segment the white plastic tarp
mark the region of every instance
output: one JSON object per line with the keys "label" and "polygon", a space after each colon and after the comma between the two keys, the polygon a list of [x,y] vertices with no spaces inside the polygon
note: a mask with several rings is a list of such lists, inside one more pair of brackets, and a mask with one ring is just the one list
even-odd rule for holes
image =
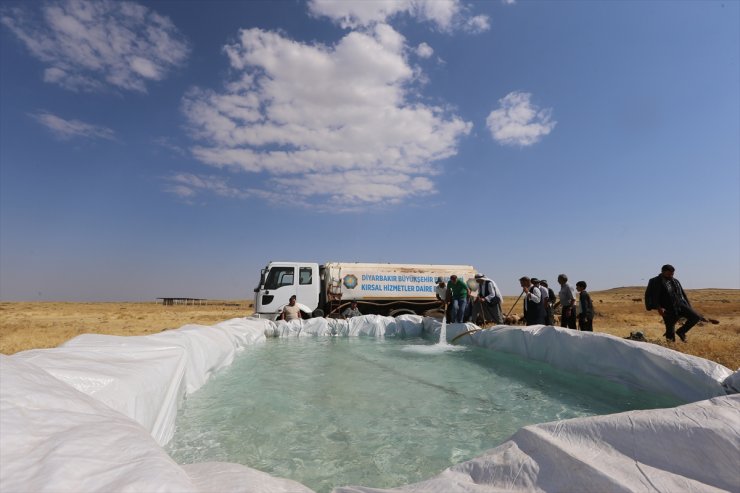
{"label": "white plastic tarp", "polygon": [[395,318],[376,315],[366,315],[345,319],[338,319],[316,318],[304,320],[276,321],[273,326],[267,328],[265,334],[272,337],[326,336],[330,335],[347,336],[365,336],[378,338],[391,337],[421,337],[423,330],[422,317],[417,315],[402,315]]}
{"label": "white plastic tarp", "polygon": [[[302,485],[235,464],[213,463],[178,466],[159,447],[171,438],[177,409],[184,394],[196,391],[213,373],[229,365],[241,348],[275,336],[417,336],[438,337],[440,323],[412,315],[392,318],[369,315],[346,320],[315,319],[277,323],[261,319],[233,319],[209,327],[192,325],[150,336],[125,337],[82,335],[55,349],[28,351],[0,359],[0,492],[25,491],[301,491],[311,491]],[[513,489],[552,491],[572,483],[574,492],[587,483],[608,485],[611,491],[639,489],[671,491],[679,484],[701,492],[736,485],[726,468],[727,460],[738,462],[739,404],[737,397],[724,397],[674,409],[636,412],[526,427],[512,437],[512,441],[475,460],[453,467],[433,480],[406,487],[416,491],[466,491],[489,492]],[[736,375],[720,365],[653,345],[611,337],[540,326],[526,328],[502,327],[462,337],[461,342],[513,352],[568,369],[614,378],[636,386],[670,392],[689,401],[722,395],[724,382],[737,382]],[[676,454],[691,447],[701,459],[689,467],[676,466]],[[455,324],[447,326],[448,339],[476,326]],[[634,479],[635,471],[649,471],[644,481]]]}
{"label": "white plastic tarp", "polygon": [[[721,365],[705,359],[681,353],[653,344],[623,339],[603,333],[582,332],[564,328],[538,325],[527,327],[499,326],[474,332],[456,339],[458,344],[468,344],[517,354],[527,358],[548,363],[558,368],[594,375],[621,382],[633,388],[649,390],[673,395],[687,402],[724,395],[723,381],[731,375],[732,371]],[[448,340],[478,327],[471,324],[449,324],[446,329]],[[426,318],[424,322],[424,331],[437,337],[442,323],[434,319]]]}
{"label": "white plastic tarp", "polygon": [[666,410],[634,411],[606,416],[574,419],[524,427],[515,433],[510,440],[475,459],[453,466],[432,479],[393,489],[378,489],[362,487],[336,487],[334,493],[425,492],[430,493],[563,492],[697,492],[740,491],[740,395],[732,395],[699,402]]}
{"label": "white plastic tarp", "polygon": [[137,421],[148,430],[161,446],[172,438],[178,406],[184,394],[194,392],[206,382],[212,373],[230,365],[238,349],[265,338],[265,329],[274,325],[270,321],[248,318],[223,322],[212,327],[208,326],[187,325],[179,329],[146,336],[123,337],[91,334],[81,335],[54,349],[24,351],[13,356],[33,363],[63,381]]}

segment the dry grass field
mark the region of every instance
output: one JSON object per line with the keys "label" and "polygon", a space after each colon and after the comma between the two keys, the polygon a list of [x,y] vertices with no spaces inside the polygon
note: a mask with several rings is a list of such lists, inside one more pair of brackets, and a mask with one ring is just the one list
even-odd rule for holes
{"label": "dry grass field", "polygon": [[80,334],[91,333],[114,335],[144,335],[178,328],[187,324],[211,325],[217,322],[247,315],[253,312],[252,302],[234,301],[216,302],[212,301],[203,305],[176,305],[166,306],[152,302],[0,302],[0,353],[9,354],[28,349],[54,347]]}
{"label": "dry grass field", "polygon": [[[9,354],[28,349],[54,347],[80,334],[91,333],[118,335],[143,335],[181,327],[187,324],[210,325],[219,321],[247,315],[253,311],[251,302],[228,301],[220,302],[211,301],[206,305],[183,305],[165,306],[154,303],[72,303],[50,302],[0,302],[0,353]],[[718,289],[689,290],[688,295],[696,309],[705,316],[720,320],[720,325],[701,324],[688,333],[688,342],[666,343],[663,337],[664,327],[656,312],[646,312],[642,299],[644,287],[628,287],[591,292],[596,312],[593,330],[623,337],[636,330],[642,331],[650,343],[663,345],[675,350],[713,360],[734,370],[740,368],[740,290]],[[508,312],[517,297],[505,297],[504,312]],[[513,313],[522,311],[519,303]]]}

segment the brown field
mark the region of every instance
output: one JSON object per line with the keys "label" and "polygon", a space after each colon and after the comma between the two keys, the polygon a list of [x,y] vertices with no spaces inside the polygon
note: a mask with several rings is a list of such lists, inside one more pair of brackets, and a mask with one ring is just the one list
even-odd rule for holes
{"label": "brown field", "polygon": [[[9,354],[28,349],[54,347],[80,334],[91,333],[118,335],[145,335],[192,324],[210,325],[223,320],[247,315],[252,312],[252,303],[243,301],[211,301],[203,305],[184,305],[164,306],[156,303],[132,302],[90,303],[76,302],[0,302],[0,353]],[[641,330],[650,343],[660,344],[682,352],[715,361],[733,370],[740,368],[740,290],[722,289],[687,290],[694,307],[705,316],[720,320],[720,325],[704,323],[695,327],[688,335],[688,342],[666,343],[663,338],[664,327],[658,313],[645,311],[642,299],[644,287],[628,287],[591,292],[596,312],[593,330],[623,337],[628,336],[631,331]],[[504,313],[508,312],[517,297],[507,296],[504,303]],[[520,303],[513,313],[521,312]]]}

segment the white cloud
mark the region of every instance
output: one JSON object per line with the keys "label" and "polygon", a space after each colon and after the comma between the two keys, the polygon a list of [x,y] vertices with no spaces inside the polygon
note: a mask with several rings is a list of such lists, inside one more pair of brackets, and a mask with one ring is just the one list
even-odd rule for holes
{"label": "white cloud", "polygon": [[344,28],[353,28],[364,27],[387,22],[396,15],[405,14],[422,22],[430,22],[442,31],[449,32],[460,29],[472,32],[480,32],[488,29],[488,17],[484,15],[471,16],[468,7],[459,0],[309,0],[308,4],[309,10],[313,15],[327,17],[338,23]]}
{"label": "white cloud", "polygon": [[165,188],[165,191],[172,193],[183,199],[191,199],[198,195],[202,192],[207,191],[222,197],[244,197],[248,195],[247,193],[229,185],[228,180],[217,176],[211,176],[197,175],[186,173],[180,173],[167,178],[168,184]]}
{"label": "white cloud", "polygon": [[417,46],[416,50],[416,54],[420,57],[425,59],[429,58],[433,55],[434,51],[432,47],[426,43],[422,42]]}
{"label": "white cloud", "polygon": [[490,29],[490,20],[488,16],[483,15],[479,15],[467,19],[463,28],[467,31],[475,34],[487,31]]}
{"label": "white cloud", "polygon": [[97,139],[115,140],[115,133],[112,129],[102,126],[95,125],[76,120],[67,120],[47,112],[41,112],[29,115],[54,133],[54,135],[63,140],[67,140],[78,137]]}
{"label": "white cloud", "polygon": [[523,92],[512,92],[499,100],[500,108],[491,112],[487,118],[487,126],[491,132],[493,139],[502,144],[507,145],[529,146],[537,142],[552,131],[557,122],[551,120],[552,109],[540,109],[531,102],[531,94]]}
{"label": "white cloud", "polygon": [[222,92],[193,88],[183,99],[182,107],[198,144],[192,147],[192,154],[204,163],[233,171],[245,171],[269,177],[265,183],[250,190],[250,194],[269,198],[274,190],[281,194],[288,190],[291,198],[312,198],[326,204],[394,202],[435,191],[430,177],[438,172],[434,162],[456,154],[458,140],[469,132],[473,125],[441,108],[412,101],[417,74],[405,59],[409,49],[403,37],[387,25],[379,24],[369,33],[351,32],[333,46],[300,43],[273,32],[256,29],[242,30],[238,42],[224,47],[238,81],[227,84]]}
{"label": "white cloud", "polygon": [[356,0],[309,0],[308,5],[309,11],[316,16],[325,16],[340,24],[344,28],[355,28],[372,24],[385,22],[389,18],[397,14],[410,11],[412,7],[412,0],[378,0],[374,1]]}
{"label": "white cloud", "polygon": [[169,71],[183,63],[188,53],[188,47],[171,21],[146,7],[134,3],[111,0],[67,0],[42,3],[29,2],[20,7],[3,10],[0,21],[23,42],[32,55],[45,63],[44,80],[74,91],[100,91],[110,86],[120,89],[145,92],[147,82],[162,80]]}
{"label": "white cloud", "polygon": [[162,136],[151,139],[153,143],[178,155],[183,156],[187,155],[188,153],[185,149],[173,141],[171,138]]}

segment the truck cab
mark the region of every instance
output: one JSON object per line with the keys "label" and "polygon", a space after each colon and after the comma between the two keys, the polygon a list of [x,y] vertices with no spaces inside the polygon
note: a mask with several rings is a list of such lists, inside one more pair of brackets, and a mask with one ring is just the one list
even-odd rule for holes
{"label": "truck cab", "polygon": [[309,318],[319,306],[319,300],[321,289],[320,271],[318,263],[298,262],[270,262],[261,272],[259,285],[255,290],[255,315],[274,320],[278,317],[283,306],[287,304],[291,296],[296,295],[297,302],[305,318]]}

